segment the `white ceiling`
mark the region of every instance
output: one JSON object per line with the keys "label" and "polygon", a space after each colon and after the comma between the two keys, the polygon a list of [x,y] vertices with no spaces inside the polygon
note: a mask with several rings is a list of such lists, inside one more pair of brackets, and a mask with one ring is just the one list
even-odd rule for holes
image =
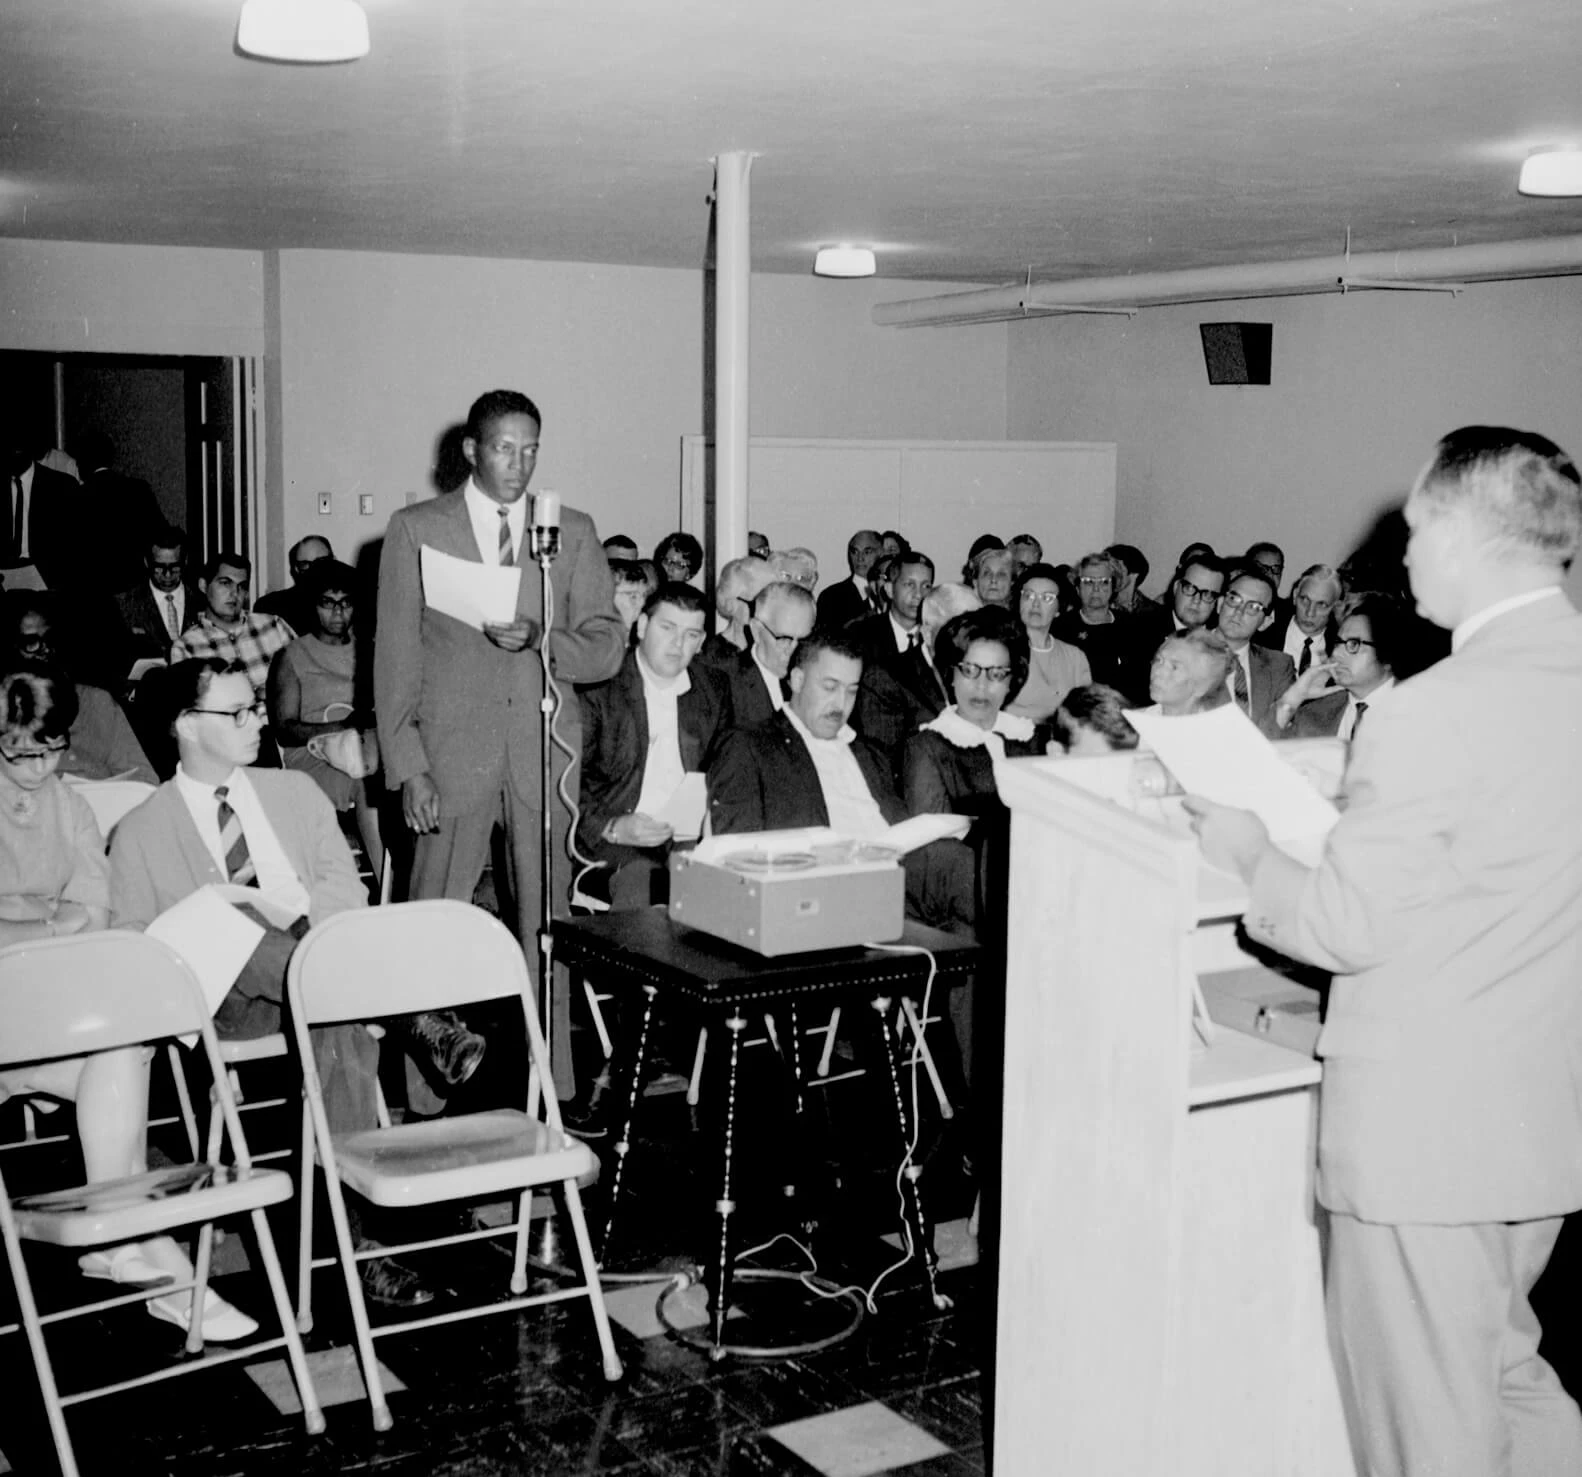
{"label": "white ceiling", "polygon": [[374,50],[348,67],[282,67],[244,59],[233,51],[240,0],[4,0],[0,10],[0,236],[167,244],[370,249],[695,267],[704,259],[712,155],[752,149],[753,253],[758,270],[807,272],[815,245],[844,239],[877,245],[882,276],[988,282],[1201,266],[1337,253],[1349,226],[1359,252],[1582,232],[1582,202],[1527,201],[1514,192],[1518,162],[1538,144],[1582,141],[1582,6],[1575,0],[838,0],[367,0]]}

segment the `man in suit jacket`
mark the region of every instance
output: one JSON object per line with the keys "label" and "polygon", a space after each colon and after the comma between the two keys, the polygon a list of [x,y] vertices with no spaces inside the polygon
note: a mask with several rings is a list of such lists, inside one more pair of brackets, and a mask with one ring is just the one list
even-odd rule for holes
{"label": "man in suit jacket", "polygon": [[1407,566],[1419,612],[1452,632],[1453,655],[1400,685],[1359,730],[1344,783],[1349,802],[1313,870],[1272,847],[1256,818],[1190,798],[1208,858],[1249,880],[1248,929],[1283,952],[1336,972],[1318,1052],[1324,1057],[1317,1194],[1331,1214],[1326,1288],[1335,1353],[1360,1473],[1456,1476],[1582,1472],[1582,1415],[1538,1352],[1539,1328],[1528,1300],[1567,1215],[1582,1206],[1582,828],[1582,768],[1577,762],[1582,693],[1582,621],[1558,586],[1582,541],[1582,478],[1569,458],[1545,437],[1498,428],[1468,427],[1447,436],[1409,494]]}
{"label": "man in suit jacket", "polygon": [[285,621],[298,635],[312,632],[315,627],[315,614],[312,603],[313,599],[305,583],[308,571],[319,561],[334,558],[332,545],[328,539],[318,535],[308,535],[292,546],[288,552],[288,565],[292,582],[289,587],[268,592],[252,603],[255,613],[276,616]]}
{"label": "man in suit jacket", "polygon": [[1214,616],[1218,600],[1225,587],[1227,576],[1225,565],[1210,551],[1201,551],[1186,559],[1177,569],[1159,605],[1132,617],[1126,629],[1127,645],[1119,686],[1135,702],[1147,701],[1151,664],[1161,644],[1170,636],[1208,625]]}
{"label": "man in suit jacket", "polygon": [[1232,571],[1227,585],[1217,602],[1218,628],[1235,660],[1227,679],[1232,699],[1266,735],[1274,732],[1274,710],[1279,700],[1296,679],[1293,664],[1286,654],[1253,644],[1252,637],[1272,620],[1276,591],[1268,574],[1256,566]]}
{"label": "man in suit jacket", "polygon": [[666,901],[668,876],[665,867],[674,829],[656,816],[687,774],[703,774],[730,720],[728,689],[721,674],[693,661],[703,638],[704,600],[693,586],[671,582],[651,596],[637,622],[637,643],[616,675],[605,683],[581,688],[582,746],[577,843],[583,854],[610,867],[609,893],[612,907],[618,910]]}
{"label": "man in suit jacket", "polygon": [[195,622],[205,605],[195,585],[187,579],[185,544],[181,533],[166,527],[152,534],[142,556],[147,579],[115,595],[114,599],[120,628],[115,637],[123,659],[122,674],[129,679],[131,668],[139,661],[168,662],[172,643]]}
{"label": "man in suit jacket", "polygon": [[716,664],[728,684],[734,721],[741,726],[761,723],[774,715],[784,703],[783,685],[798,643],[812,632],[816,623],[816,608],[811,592],[799,585],[782,580],[767,585],[751,602],[752,613],[748,622],[749,644],[745,650],[723,657]]}
{"label": "man in suit jacket", "polygon": [[81,488],[75,478],[35,460],[26,435],[16,423],[7,423],[3,446],[6,495],[0,510],[0,586],[68,590],[76,570],[76,555],[82,509]]}
{"label": "man in suit jacket", "polygon": [[[387,529],[380,567],[373,689],[386,786],[401,789],[403,816],[416,836],[411,883],[413,898],[447,897],[470,901],[488,858],[494,826],[503,823],[508,838],[519,935],[528,949],[540,925],[540,835],[542,827],[539,718],[543,688],[540,569],[529,553],[525,495],[536,461],[542,417],[527,396],[505,390],[489,392],[472,405],[462,446],[473,473],[458,491],[396,511]],[[547,655],[562,694],[555,730],[574,756],[580,744],[575,682],[599,682],[617,672],[626,651],[626,628],[615,610],[608,565],[591,519],[573,508],[560,509],[561,549],[551,568],[553,624]],[[420,558],[425,547],[470,563],[515,564],[522,570],[515,620],[478,630],[425,604]],[[554,990],[553,1055],[557,1091],[572,1095],[568,990]],[[568,816],[556,805],[557,856],[563,856]],[[550,895],[564,898],[570,876],[562,876]],[[567,762],[556,748],[557,773]]]}
{"label": "man in suit jacket", "polygon": [[872,609],[869,593],[869,574],[882,549],[880,535],[876,530],[862,529],[853,534],[847,548],[849,574],[847,578],[829,586],[817,598],[817,624],[839,629],[867,616]]}
{"label": "man in suit jacket", "polygon": [[1285,653],[1293,659],[1299,677],[1316,662],[1323,661],[1325,628],[1331,614],[1346,593],[1345,581],[1335,569],[1325,564],[1315,564],[1305,569],[1295,582],[1289,602],[1278,602],[1272,621],[1254,637],[1256,643]]}

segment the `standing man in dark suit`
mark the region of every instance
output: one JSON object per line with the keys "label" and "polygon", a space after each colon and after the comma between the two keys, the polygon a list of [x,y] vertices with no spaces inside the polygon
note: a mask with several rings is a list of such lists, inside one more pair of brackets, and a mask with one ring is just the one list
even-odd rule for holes
{"label": "standing man in dark suit", "polygon": [[668,899],[666,860],[675,831],[657,817],[688,774],[702,774],[730,722],[729,692],[720,672],[693,661],[703,641],[705,603],[701,592],[691,585],[669,581],[649,598],[636,624],[637,641],[613,679],[581,689],[582,745],[577,843],[583,854],[610,867],[609,897],[614,910],[648,906]]}
{"label": "standing man in dark suit", "polygon": [[816,623],[816,608],[812,594],[800,585],[782,581],[767,585],[750,603],[752,613],[748,622],[749,643],[746,649],[723,659],[718,666],[728,683],[734,721],[741,725],[760,723],[777,713],[785,700],[783,687],[797,644],[812,632]]}
{"label": "standing man in dark suit", "polygon": [[849,574],[847,578],[828,587],[818,596],[817,624],[839,629],[867,616],[872,609],[869,593],[869,574],[882,549],[879,532],[869,529],[862,529],[853,534],[847,548]]}
{"label": "standing man in dark suit", "polygon": [[115,446],[103,432],[90,431],[74,443],[83,477],[80,500],[83,514],[84,557],[89,567],[83,576],[109,596],[139,582],[142,556],[150,538],[166,523],[149,482],[117,470]]}
{"label": "standing man in dark suit", "polygon": [[36,450],[19,424],[7,422],[3,445],[7,492],[0,535],[0,583],[7,587],[66,590],[75,568],[82,491],[76,479],[35,459]]}
{"label": "standing man in dark suit", "polygon": [[1546,437],[1502,428],[1469,426],[1444,438],[1408,496],[1406,566],[1419,613],[1452,632],[1452,655],[1400,684],[1357,731],[1344,782],[1346,804],[1315,869],[1274,848],[1257,817],[1188,796],[1207,858],[1249,882],[1246,928],[1263,943],[1334,974],[1318,1050],[1323,1059],[1316,1196],[1330,1214],[1325,1286],[1331,1343],[1359,1471],[1373,1477],[1542,1477],[1582,1471],[1582,1415],[1539,1349],[1541,1331],[1529,1300],[1568,1215],[1582,1205],[1582,794],[1578,747],[1582,708],[1582,622],[1560,585],[1582,542],[1582,478],[1572,460]]}
{"label": "standing man in dark suit", "polygon": [[[505,826],[519,936],[532,956],[540,909],[542,804],[539,728],[545,657],[560,688],[561,710],[554,727],[574,755],[581,744],[574,682],[600,682],[618,671],[626,649],[626,629],[615,609],[607,562],[591,518],[572,508],[561,509],[561,551],[551,567],[554,625],[545,654],[540,626],[542,578],[527,539],[527,491],[538,453],[542,416],[525,394],[498,389],[479,398],[470,409],[462,450],[473,472],[462,489],[397,511],[389,522],[381,560],[373,686],[386,785],[401,792],[403,816],[416,837],[410,890],[413,897],[470,900],[487,861],[495,824]],[[426,605],[419,561],[424,546],[471,563],[519,566],[522,575],[513,621],[475,628]],[[557,1092],[572,1096],[568,991],[554,991],[553,1055]],[[563,856],[568,816],[556,805],[557,856]],[[565,897],[569,877],[557,880],[551,896]],[[562,772],[568,763],[556,749],[556,766]]]}

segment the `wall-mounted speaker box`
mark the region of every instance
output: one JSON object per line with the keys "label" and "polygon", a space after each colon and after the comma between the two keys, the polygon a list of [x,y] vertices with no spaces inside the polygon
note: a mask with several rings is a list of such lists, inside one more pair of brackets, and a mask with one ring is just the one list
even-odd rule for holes
{"label": "wall-mounted speaker box", "polygon": [[1272,323],[1231,323],[1201,323],[1200,329],[1208,378],[1211,385],[1236,384],[1267,385],[1271,384]]}

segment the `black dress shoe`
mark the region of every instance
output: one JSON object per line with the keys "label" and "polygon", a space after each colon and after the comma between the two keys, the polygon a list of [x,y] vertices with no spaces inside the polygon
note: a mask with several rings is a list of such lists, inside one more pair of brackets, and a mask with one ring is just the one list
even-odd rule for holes
{"label": "black dress shoe", "polygon": [[380,1258],[361,1264],[360,1273],[364,1295],[367,1300],[389,1307],[414,1309],[434,1300],[434,1294],[410,1268],[391,1258]]}
{"label": "black dress shoe", "polygon": [[609,1132],[607,1109],[597,1094],[585,1100],[580,1098],[561,1101],[559,1105],[563,1125],[566,1130],[578,1138],[586,1140],[607,1137]]}
{"label": "black dress shoe", "polygon": [[409,1029],[412,1040],[423,1047],[427,1053],[434,1071],[445,1085],[454,1087],[466,1082],[476,1071],[486,1051],[487,1043],[484,1037],[468,1029],[453,1012],[420,1012],[410,1018]]}

